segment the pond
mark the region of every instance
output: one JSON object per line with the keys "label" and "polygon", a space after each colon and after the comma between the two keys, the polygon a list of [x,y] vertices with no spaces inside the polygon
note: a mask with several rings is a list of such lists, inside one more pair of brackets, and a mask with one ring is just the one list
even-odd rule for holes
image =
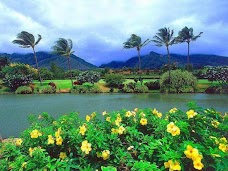
{"label": "pond", "polygon": [[79,116],[83,118],[88,114],[90,114],[95,111],[100,113],[104,111],[110,112],[114,110],[119,110],[123,109],[132,110],[137,107],[140,108],[155,108],[162,112],[166,112],[170,109],[174,107],[183,110],[187,110],[186,104],[190,101],[195,101],[199,105],[205,108],[209,108],[213,107],[217,110],[223,112],[228,112],[227,103],[228,96],[226,95],[193,94],[147,94],[110,94],[61,94],[39,95],[35,94],[31,95],[0,95],[0,136],[4,138],[12,136],[19,136],[19,133],[25,129],[29,126],[27,119],[30,114],[35,114],[37,116],[43,112],[48,112],[52,116],[56,118],[61,115],[70,113],[71,112],[79,112]]}

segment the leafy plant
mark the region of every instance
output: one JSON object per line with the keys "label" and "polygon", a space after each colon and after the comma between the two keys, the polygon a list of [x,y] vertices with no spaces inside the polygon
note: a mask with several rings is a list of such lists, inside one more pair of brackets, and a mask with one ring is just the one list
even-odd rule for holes
{"label": "leafy plant", "polygon": [[93,84],[99,81],[100,79],[100,73],[95,71],[85,71],[83,72],[82,72],[78,75],[77,80],[82,84],[88,82]]}
{"label": "leafy plant", "polygon": [[106,74],[105,77],[105,81],[108,86],[113,87],[117,87],[122,84],[125,80],[123,75],[119,74]]}
{"label": "leafy plant", "polygon": [[20,88],[19,86],[15,92],[17,94],[32,94],[33,92],[31,87],[25,86],[20,86]]}

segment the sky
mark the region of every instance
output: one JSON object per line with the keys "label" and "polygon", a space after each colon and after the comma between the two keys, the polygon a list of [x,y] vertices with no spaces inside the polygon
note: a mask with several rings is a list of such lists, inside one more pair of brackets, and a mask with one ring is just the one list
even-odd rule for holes
{"label": "sky", "polygon": [[[196,35],[203,32],[200,38],[190,44],[190,54],[212,54],[224,56],[228,56],[228,0],[0,0],[0,52],[9,53],[32,53],[32,49],[24,49],[13,43],[12,42],[21,31],[26,31],[33,34],[37,38],[38,34],[42,35],[42,39],[36,47],[36,51],[46,51],[50,52],[52,47],[59,38],[72,39],[74,54],[93,64],[98,65],[112,61],[124,61],[132,57],[138,55],[136,49],[123,49],[123,44],[133,33],[139,36],[144,40],[153,38],[160,28],[168,27],[174,31],[176,37],[179,31],[186,26],[194,28],[194,34]],[[158,47],[151,43],[141,49],[141,55],[149,54],[152,51],[162,54],[166,54],[166,47]],[[170,52],[183,55],[187,55],[187,43],[170,46]]]}

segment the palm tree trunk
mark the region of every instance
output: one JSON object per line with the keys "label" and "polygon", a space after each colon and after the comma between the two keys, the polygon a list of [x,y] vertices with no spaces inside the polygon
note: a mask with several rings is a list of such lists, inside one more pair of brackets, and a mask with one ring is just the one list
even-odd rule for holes
{"label": "palm tree trunk", "polygon": [[190,49],[190,42],[186,42],[188,43],[188,51],[187,64],[188,64],[187,69],[189,72],[190,62],[190,53],[189,55]]}
{"label": "palm tree trunk", "polygon": [[38,63],[35,50],[36,49],[32,48],[33,49],[34,57],[36,64],[36,68],[38,72],[39,82],[40,80],[40,86],[42,86],[42,81],[39,69],[38,64]]}
{"label": "palm tree trunk", "polygon": [[169,84],[168,93],[170,93],[171,77],[171,75],[170,71],[171,73],[170,59],[170,55],[168,46],[166,46],[168,55],[168,62],[169,76]]}
{"label": "palm tree trunk", "polygon": [[70,72],[70,77],[72,85],[73,88],[73,83],[72,74],[70,62],[70,56],[67,57],[68,61],[68,68]]}
{"label": "palm tree trunk", "polygon": [[138,71],[140,75],[139,80],[141,82],[141,86],[142,84],[141,71],[141,61],[140,50],[141,49],[137,48],[138,54],[139,63],[138,64]]}

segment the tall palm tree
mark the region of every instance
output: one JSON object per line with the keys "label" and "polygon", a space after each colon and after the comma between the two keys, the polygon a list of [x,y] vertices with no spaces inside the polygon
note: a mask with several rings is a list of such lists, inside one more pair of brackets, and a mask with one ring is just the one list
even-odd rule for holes
{"label": "tall palm tree", "polygon": [[189,70],[190,60],[190,54],[189,56],[190,48],[190,42],[195,41],[200,37],[203,32],[201,32],[196,36],[194,36],[193,32],[193,28],[184,27],[180,32],[179,30],[178,34],[177,39],[176,37],[177,42],[181,43],[186,42],[188,45],[188,49],[187,64],[187,70]]}
{"label": "tall palm tree", "polygon": [[169,29],[169,28],[164,27],[166,28],[163,28],[159,29],[155,36],[154,36],[152,41],[156,43],[157,44],[155,45],[160,47],[165,46],[167,50],[168,57],[168,61],[169,75],[169,93],[170,91],[170,84],[171,80],[170,73],[171,68],[170,63],[170,59],[169,46],[171,46],[176,43],[176,41],[174,37],[173,38],[174,32],[174,31]]}
{"label": "tall palm tree", "polygon": [[36,64],[36,70],[37,68],[40,84],[41,85],[42,85],[42,81],[38,65],[38,63],[35,50],[35,46],[39,43],[42,38],[41,35],[38,34],[38,38],[35,42],[35,39],[33,35],[25,31],[21,31],[23,32],[17,34],[17,39],[16,39],[12,41],[14,44],[18,44],[20,45],[19,47],[25,48],[29,48],[31,47],[33,51],[34,55],[34,57]]}
{"label": "tall palm tree", "polygon": [[140,80],[141,78],[141,59],[140,52],[141,48],[145,46],[149,43],[152,42],[148,39],[147,39],[142,43],[141,37],[137,36],[136,34],[132,34],[130,38],[128,39],[127,40],[127,41],[122,44],[124,44],[123,48],[125,49],[136,48],[136,49],[138,53],[138,71],[140,74]]}
{"label": "tall palm tree", "polygon": [[60,39],[54,43],[57,43],[52,47],[53,51],[53,53],[66,57],[67,57],[68,64],[68,68],[70,72],[70,74],[72,86],[73,87],[72,71],[71,70],[70,57],[72,53],[73,55],[74,51],[72,51],[73,45],[73,43],[71,39],[58,38]]}

